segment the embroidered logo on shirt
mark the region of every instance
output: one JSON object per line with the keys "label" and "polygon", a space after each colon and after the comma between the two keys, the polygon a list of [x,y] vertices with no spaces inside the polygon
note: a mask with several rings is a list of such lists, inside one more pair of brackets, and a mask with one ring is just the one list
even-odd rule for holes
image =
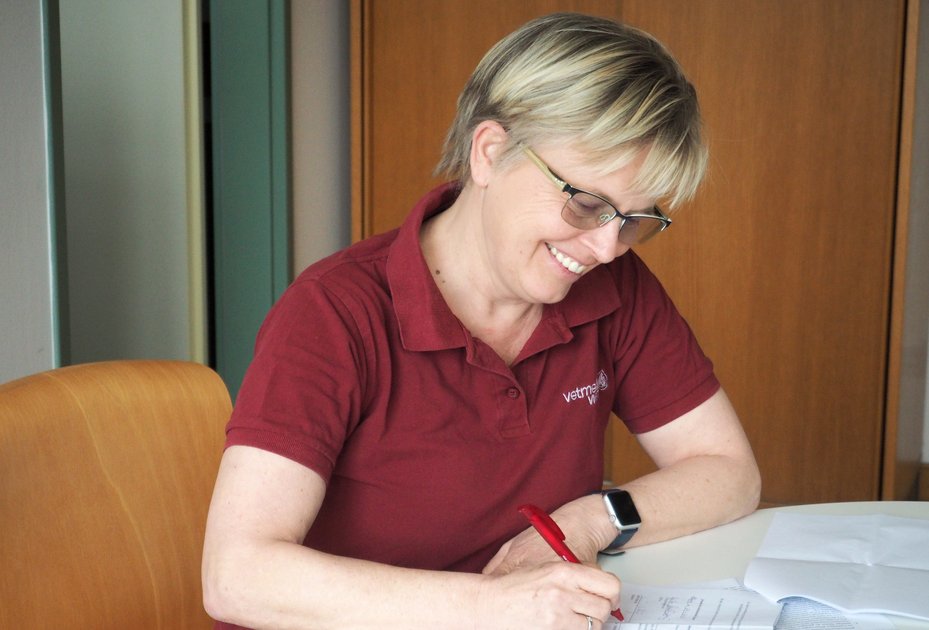
{"label": "embroidered logo on shirt", "polygon": [[608,389],[608,377],[604,370],[600,369],[595,381],[588,385],[584,385],[568,391],[562,394],[567,403],[570,403],[577,400],[587,400],[590,405],[595,405],[598,401],[600,391]]}

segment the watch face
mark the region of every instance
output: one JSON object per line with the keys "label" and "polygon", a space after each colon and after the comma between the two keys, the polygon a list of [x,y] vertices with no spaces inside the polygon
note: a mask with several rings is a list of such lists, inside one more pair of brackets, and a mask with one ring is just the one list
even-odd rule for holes
{"label": "watch face", "polygon": [[619,521],[619,527],[637,526],[641,523],[641,519],[638,513],[634,503],[629,493],[623,490],[613,490],[606,492],[604,496],[608,500],[613,512]]}

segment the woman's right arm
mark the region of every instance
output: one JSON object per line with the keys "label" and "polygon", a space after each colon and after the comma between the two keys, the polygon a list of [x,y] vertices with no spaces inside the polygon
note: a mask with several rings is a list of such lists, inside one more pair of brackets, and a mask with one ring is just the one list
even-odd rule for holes
{"label": "woman's right arm", "polygon": [[223,456],[209,513],[203,556],[203,581],[205,610],[214,618],[251,628],[370,628],[373,624],[381,628],[512,628],[531,624],[537,628],[582,629],[587,627],[586,615],[603,621],[618,604],[619,582],[615,577],[591,567],[555,562],[501,576],[406,569],[322,553],[301,544],[321,505],[327,486],[317,473],[289,459],[255,448],[233,445]]}

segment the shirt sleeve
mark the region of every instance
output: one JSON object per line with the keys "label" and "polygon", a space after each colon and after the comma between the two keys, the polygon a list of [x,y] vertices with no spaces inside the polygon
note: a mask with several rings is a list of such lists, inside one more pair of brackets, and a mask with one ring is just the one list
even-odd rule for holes
{"label": "shirt sleeve", "polygon": [[362,335],[345,305],[314,280],[299,281],[290,287],[269,313],[258,334],[253,359],[247,370],[226,430],[226,446],[247,445],[270,451],[293,460],[314,470],[328,482],[336,460],[348,435],[361,417],[365,368]]}
{"label": "shirt sleeve", "polygon": [[616,339],[614,360],[615,376],[618,388],[613,410],[633,433],[643,433],[665,425],[709,399],[720,387],[711,362],[703,352],[690,327],[678,311],[656,277],[632,251],[627,264],[620,266],[617,273],[622,305],[618,312],[620,320]]}

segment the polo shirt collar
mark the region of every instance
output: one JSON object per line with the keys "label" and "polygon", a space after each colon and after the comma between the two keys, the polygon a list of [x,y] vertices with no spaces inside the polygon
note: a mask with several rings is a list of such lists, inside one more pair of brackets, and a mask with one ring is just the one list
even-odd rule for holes
{"label": "polo shirt collar", "polygon": [[[467,346],[469,335],[458,319],[450,310],[433,279],[422,253],[419,237],[423,221],[449,208],[460,193],[457,183],[450,182],[433,189],[418,202],[400,228],[396,238],[390,247],[387,263],[387,276],[404,348],[413,351],[441,350]],[[588,273],[576,283],[561,302],[545,306],[541,322],[520,357],[569,341],[573,336],[569,328],[604,317],[620,307],[621,303],[618,290],[609,270],[601,266]]]}

